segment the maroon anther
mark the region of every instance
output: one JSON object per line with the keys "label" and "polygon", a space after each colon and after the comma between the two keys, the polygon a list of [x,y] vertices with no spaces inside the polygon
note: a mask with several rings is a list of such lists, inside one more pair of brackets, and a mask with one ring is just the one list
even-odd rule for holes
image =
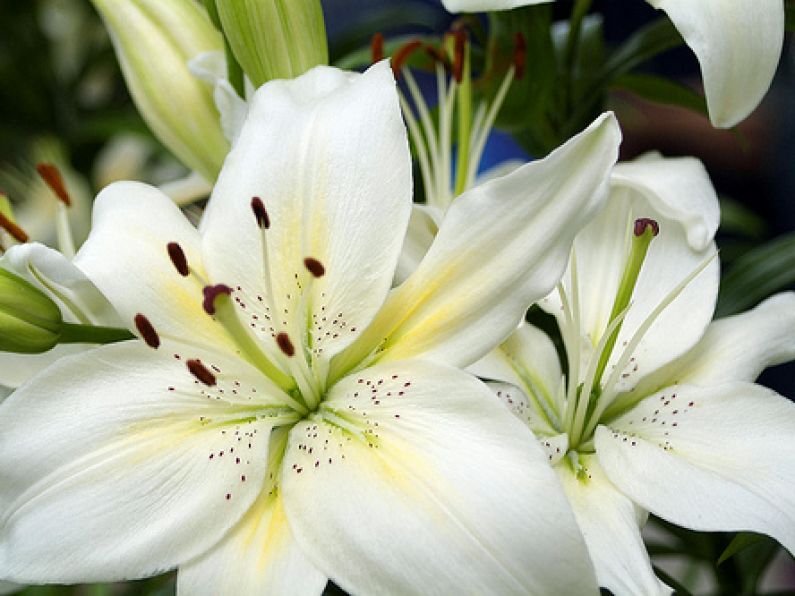
{"label": "maroon anther", "polygon": [[134,317],[134,321],[136,328],[144,341],[150,348],[157,349],[160,345],[161,341],[156,331],[147,317],[139,313]]}
{"label": "maroon anther", "polygon": [[647,229],[651,229],[652,233],[652,236],[657,236],[659,233],[659,227],[658,223],[654,220],[649,218],[638,218],[634,223],[634,235],[638,237],[642,236],[646,231]]}
{"label": "maroon anther", "polygon": [[521,32],[516,32],[514,36],[514,51],[513,60],[515,71],[515,78],[518,80],[523,78],[526,66],[527,48],[525,38]]}
{"label": "maroon anther", "polygon": [[283,353],[289,357],[292,357],[295,353],[295,349],[287,333],[282,332],[276,335],[276,340],[277,344]]}
{"label": "maroon anther", "polygon": [[193,359],[186,361],[186,365],[191,374],[202,383],[207,386],[215,386],[217,382],[215,375],[206,368],[200,360],[196,359]]}
{"label": "maroon anther", "polygon": [[392,68],[395,78],[398,78],[400,71],[406,63],[411,55],[418,49],[422,47],[422,42],[418,40],[414,40],[408,42],[399,48],[392,57]]}
{"label": "maroon anther", "polygon": [[304,259],[304,264],[307,269],[313,276],[317,278],[322,277],[325,273],[325,268],[322,263],[318,260],[312,257],[308,257]]}
{"label": "maroon anther", "polygon": [[62,176],[59,170],[54,164],[46,163],[40,163],[35,166],[38,173],[44,181],[61,201],[67,206],[71,206],[71,199],[68,193]]}
{"label": "maroon anther", "polygon": [[203,288],[203,309],[210,315],[214,315],[216,312],[215,300],[221,295],[231,295],[232,289],[228,286],[224,284],[217,284],[215,285],[207,286]]}
{"label": "maroon anther", "polygon": [[169,257],[175,268],[181,276],[186,277],[189,275],[189,268],[186,256],[185,256],[184,252],[179,244],[175,242],[171,242],[167,244],[167,250]]}
{"label": "maroon anther", "polygon": [[372,37],[371,44],[371,59],[373,64],[377,63],[384,59],[384,38],[382,33],[378,32]]}
{"label": "maroon anther", "polygon": [[260,197],[254,196],[251,201],[251,207],[256,219],[258,226],[262,229],[270,229],[270,221],[269,216],[263,202]]}
{"label": "maroon anther", "polygon": [[22,228],[12,221],[1,212],[0,213],[0,228],[5,230],[16,240],[21,243],[25,243],[29,240],[29,236]]}
{"label": "maroon anther", "polygon": [[453,60],[452,75],[454,79],[457,83],[461,83],[463,78],[466,39],[467,35],[465,31],[459,30],[452,33],[454,37],[454,58]]}

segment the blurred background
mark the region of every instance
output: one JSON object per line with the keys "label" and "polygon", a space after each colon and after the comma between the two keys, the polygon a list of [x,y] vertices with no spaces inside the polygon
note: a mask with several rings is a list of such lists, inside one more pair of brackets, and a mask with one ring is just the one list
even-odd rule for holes
{"label": "blurred background", "polygon": [[[37,162],[53,162],[61,169],[80,216],[72,219],[78,244],[88,231],[90,204],[97,191],[114,180],[133,179],[159,184],[178,179],[189,172],[155,140],[132,104],[105,29],[88,0],[0,1],[0,20],[4,25],[0,43],[0,186],[13,205],[20,224],[36,239],[53,243],[54,198],[35,173]],[[723,222],[718,239],[724,275],[718,313],[725,316],[749,308],[771,293],[791,287],[795,281],[795,168],[795,77],[792,51],[788,40],[772,90],[757,111],[734,131],[715,130],[700,110],[660,101],[617,84],[606,87],[595,100],[595,111],[605,106],[615,110],[625,132],[622,158],[629,159],[652,149],[669,156],[692,155],[703,160],[722,199]],[[770,540],[761,540],[715,570],[714,564],[732,536],[688,533],[653,520],[649,539],[655,562],[694,593],[795,593],[791,558]],[[332,63],[356,64],[355,56],[365,56],[374,32],[387,36],[437,35],[449,29],[455,19],[435,0],[324,0]],[[660,18],[660,13],[641,0],[594,0],[591,18],[601,33],[598,45],[583,44],[583,65],[594,55],[616,50],[642,28]],[[87,595],[170,594],[175,590],[172,575],[124,584],[69,587],[50,586],[26,588],[24,595],[77,594]],[[533,159],[551,148],[525,131],[494,131],[481,167],[485,168],[510,158]],[[638,65],[637,72],[672,77],[689,88],[699,90],[700,80],[697,61],[686,47],[675,48]],[[767,370],[761,381],[789,397],[795,396],[795,367],[789,365]],[[552,19],[568,19],[573,2],[560,0],[552,8]],[[689,550],[689,560],[665,555],[670,550]],[[526,76],[535,77],[531,63]],[[340,593],[331,585],[328,593]],[[484,18],[478,26],[489,27]]]}

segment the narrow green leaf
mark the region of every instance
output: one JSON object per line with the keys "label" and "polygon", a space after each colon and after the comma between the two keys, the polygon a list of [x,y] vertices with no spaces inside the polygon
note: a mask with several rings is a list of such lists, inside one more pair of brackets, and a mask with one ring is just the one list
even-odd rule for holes
{"label": "narrow green leaf", "polygon": [[669,586],[675,590],[676,596],[692,596],[691,592],[677,580],[656,565],[653,568],[654,573],[664,582]]}
{"label": "narrow green leaf", "polygon": [[704,97],[691,88],[674,81],[656,75],[644,74],[626,74],[618,77],[610,84],[611,88],[628,91],[642,98],[653,102],[682,107],[706,116],[708,115],[706,101]]}
{"label": "narrow green leaf", "polygon": [[723,278],[716,312],[718,316],[725,316],[739,312],[753,306],[770,295],[795,283],[795,233],[790,233],[758,247],[737,260]]}
{"label": "narrow green leaf", "polygon": [[748,532],[739,532],[732,540],[717,560],[717,565],[721,565],[727,560],[741,551],[765,538],[760,535]]}

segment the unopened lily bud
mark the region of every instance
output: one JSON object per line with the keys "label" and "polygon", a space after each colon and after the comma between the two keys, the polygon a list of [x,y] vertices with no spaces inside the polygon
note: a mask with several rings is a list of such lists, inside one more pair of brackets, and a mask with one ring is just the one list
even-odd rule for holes
{"label": "unopened lily bud", "polygon": [[249,78],[256,87],[274,78],[295,78],[315,66],[328,64],[328,49],[322,8],[319,0],[215,0],[224,32],[237,60]]}
{"label": "unopened lily bud", "polygon": [[48,351],[59,342],[63,325],[62,315],[58,306],[43,292],[22,278],[0,267],[0,351],[20,353],[39,353]]}
{"label": "unopened lily bud", "polygon": [[223,50],[223,40],[199,4],[191,0],[92,0],[109,30],[124,77],[136,106],[152,131],[165,146],[189,168],[198,172],[210,182],[215,180],[230,146],[222,132],[219,114],[214,104],[212,87],[189,72],[188,61],[199,54]]}

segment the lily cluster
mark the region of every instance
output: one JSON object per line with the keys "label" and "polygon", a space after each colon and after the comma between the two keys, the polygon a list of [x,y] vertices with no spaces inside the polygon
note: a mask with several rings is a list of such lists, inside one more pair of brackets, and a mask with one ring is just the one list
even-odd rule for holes
{"label": "lily cluster", "polygon": [[[14,390],[0,405],[0,580],[19,583],[77,583],[143,578],[176,569],[180,594],[321,594],[329,579],[352,594],[397,593],[597,594],[600,586],[620,595],[671,593],[654,573],[640,533],[650,513],[692,530],[751,531],[770,535],[795,552],[795,404],[754,382],[763,368],[795,358],[795,294],[778,294],[748,313],[712,322],[720,273],[714,237],[719,221],[718,200],[704,168],[696,159],[650,155],[617,165],[621,132],[609,111],[545,158],[476,179],[485,140],[506,93],[524,65],[524,40],[517,35],[515,56],[495,98],[472,113],[468,47],[461,35],[431,52],[441,104],[435,122],[404,60],[416,44],[358,74],[315,63],[328,59],[323,43],[301,53],[302,76],[279,79],[292,60],[261,61],[246,43],[229,48],[259,84],[242,79],[243,96],[233,94],[236,84],[217,67],[223,43],[201,10],[190,4],[204,44],[181,44],[175,72],[186,77],[188,52],[211,50],[191,66],[215,85],[185,84],[212,135],[200,154],[192,150],[190,124],[172,130],[165,100],[150,104],[151,125],[207,180],[218,177],[197,228],[162,190],[137,182],[112,183],[95,199],[91,232],[76,254],[67,256],[21,237],[0,259],[0,321],[28,325],[58,347],[43,354],[3,355],[2,383]],[[746,16],[775,22],[781,3],[708,2],[699,10],[672,0],[652,3],[670,14],[702,62],[712,119],[725,127],[744,117],[769,85],[768,55],[751,59],[732,45],[738,63],[730,70],[714,58],[725,54],[709,37]],[[95,0],[113,33],[129,80],[145,56],[124,34],[124,17],[160,22],[151,32],[162,41],[179,3],[146,3],[123,15],[109,2]],[[524,320],[533,304],[555,317],[564,346]],[[429,206],[412,203],[412,137]],[[225,28],[249,26],[231,2],[219,2],[216,16]],[[447,1],[449,10],[508,8],[520,3]],[[152,80],[138,80],[132,89],[139,104],[152,103]],[[453,113],[458,114],[456,171],[451,160]],[[414,108],[398,88],[394,74],[402,74]],[[291,17],[317,24],[316,10]],[[4,299],[4,284],[14,284],[15,300]],[[222,123],[211,103],[228,106]]]}

